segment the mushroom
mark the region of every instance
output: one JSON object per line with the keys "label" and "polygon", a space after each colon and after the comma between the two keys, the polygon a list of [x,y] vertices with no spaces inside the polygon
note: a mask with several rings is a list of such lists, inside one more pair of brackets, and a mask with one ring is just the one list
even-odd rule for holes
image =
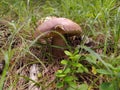
{"label": "mushroom", "polygon": [[[70,20],[66,18],[59,18],[55,17],[53,18],[52,18],[44,22],[40,25],[38,26],[36,30],[34,35],[36,36],[34,37],[37,37],[41,34],[45,32],[46,32],[40,39],[42,40],[46,38],[52,37],[52,45],[58,46],[61,47],[65,47],[66,45],[66,44],[62,37],[54,32],[55,31],[56,31],[62,34],[63,35],[71,36],[76,35],[80,35],[82,31],[81,27],[76,23],[71,20]],[[64,49],[63,51],[62,49],[53,47],[52,50],[53,57],[58,58],[65,55],[64,53]]]}

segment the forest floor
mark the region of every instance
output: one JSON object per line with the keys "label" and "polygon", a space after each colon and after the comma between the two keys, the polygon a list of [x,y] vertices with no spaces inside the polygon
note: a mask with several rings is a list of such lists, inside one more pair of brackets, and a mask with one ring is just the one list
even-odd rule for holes
{"label": "forest floor", "polygon": [[[120,54],[119,56],[120,50],[120,1],[118,0],[58,0],[20,0],[18,1],[14,0],[8,1],[10,0],[1,0],[0,3],[0,74],[1,72],[0,79],[0,90],[119,90],[120,88],[120,65]],[[63,38],[68,45],[67,49],[64,50],[67,57],[66,58],[62,57],[57,58],[53,58],[51,51],[52,47],[51,42],[51,38],[49,38],[47,43],[45,44],[40,43],[34,36],[34,33],[37,27],[37,22],[51,16],[68,18],[72,20],[79,24],[82,28],[82,32],[80,36],[73,36],[68,38],[64,37]]]}

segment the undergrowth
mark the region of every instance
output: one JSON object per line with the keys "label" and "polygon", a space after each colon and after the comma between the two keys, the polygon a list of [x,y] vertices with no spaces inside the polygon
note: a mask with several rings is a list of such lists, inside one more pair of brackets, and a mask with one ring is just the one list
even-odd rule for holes
{"label": "undergrowth", "polygon": [[[36,85],[40,87],[44,90],[55,90],[58,88],[62,90],[120,90],[120,81],[119,77],[120,67],[120,54],[119,56],[120,48],[120,0],[1,0],[0,3],[0,57],[0,62],[6,62],[3,69],[0,80],[0,90],[27,90],[30,81],[29,76],[29,69],[32,64],[38,64],[40,71],[38,74],[39,81],[32,81]],[[68,57],[67,59],[55,60],[52,57],[50,53],[51,46],[50,43],[45,44],[38,44],[39,40],[35,39],[33,35],[36,27],[36,22],[42,18],[46,17],[51,16],[63,17],[68,18],[76,22],[81,26],[83,31],[81,36],[82,40],[77,39],[77,44],[75,41],[76,39],[71,41],[76,46],[71,46],[72,49],[69,51],[65,51],[65,53]],[[65,39],[66,42],[70,42],[69,40]],[[4,24],[7,28],[3,28]]]}

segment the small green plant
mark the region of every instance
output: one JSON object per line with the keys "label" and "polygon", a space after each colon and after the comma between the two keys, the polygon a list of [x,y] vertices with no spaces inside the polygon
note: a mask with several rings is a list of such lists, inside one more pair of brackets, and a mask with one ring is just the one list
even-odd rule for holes
{"label": "small green plant", "polygon": [[102,80],[101,84],[99,86],[99,90],[119,90],[120,86],[120,65],[119,67],[118,63],[120,59],[120,56],[115,57],[113,56],[105,58],[105,56],[102,56],[98,54],[91,49],[85,46],[81,46],[81,48],[89,52],[90,53],[84,56],[87,61],[92,64],[93,68],[94,67],[92,72],[95,74],[99,75],[97,76],[101,75],[104,79],[104,77],[108,78],[108,81],[106,78],[106,81]]}
{"label": "small green plant", "polygon": [[[88,69],[80,63],[81,57],[81,55],[80,55],[78,50],[77,49],[74,53],[68,52],[70,51],[65,51],[65,53],[68,57],[68,60],[63,60],[62,59],[61,64],[65,66],[64,67],[62,70],[58,70],[56,73],[56,77],[60,80],[59,81],[57,84],[58,89],[59,88],[63,87],[67,90],[78,90],[78,88],[84,87],[84,83],[83,85],[79,87],[79,85],[77,83],[77,76],[76,78],[75,74],[78,73],[88,72]],[[85,89],[86,88],[82,89],[80,90],[87,90],[87,88]],[[85,88],[87,86],[85,83]]]}
{"label": "small green plant", "polygon": [[100,69],[102,68],[98,69],[97,68],[97,73],[99,73],[99,74],[107,76],[109,79],[109,81],[103,82],[104,83],[100,84],[99,89],[102,90],[119,90],[120,86],[120,82],[119,84],[120,80],[120,72],[119,74],[120,70],[120,66],[115,67],[111,64],[107,63],[106,64],[111,70],[111,72],[109,72],[109,71],[105,69]]}
{"label": "small green plant", "polygon": [[6,81],[6,76],[9,69],[9,67],[10,61],[13,56],[14,53],[13,50],[12,51],[10,47],[8,51],[3,51],[2,49],[3,55],[4,53],[5,66],[1,77],[0,78],[0,90],[2,90],[4,85],[5,79]]}

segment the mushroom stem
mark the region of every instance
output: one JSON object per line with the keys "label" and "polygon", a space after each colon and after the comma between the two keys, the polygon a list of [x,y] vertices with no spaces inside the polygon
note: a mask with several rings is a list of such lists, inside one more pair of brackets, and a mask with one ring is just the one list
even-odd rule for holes
{"label": "mushroom stem", "polygon": [[[64,49],[63,48],[65,48],[66,44],[65,42],[61,36],[57,36],[52,39],[52,45],[54,45],[54,46],[58,46],[58,47],[52,47],[52,55],[53,55],[53,58],[57,59],[57,58],[61,58],[61,56],[63,57],[64,56],[66,55],[64,54]],[[60,47],[60,48],[59,48]]]}

